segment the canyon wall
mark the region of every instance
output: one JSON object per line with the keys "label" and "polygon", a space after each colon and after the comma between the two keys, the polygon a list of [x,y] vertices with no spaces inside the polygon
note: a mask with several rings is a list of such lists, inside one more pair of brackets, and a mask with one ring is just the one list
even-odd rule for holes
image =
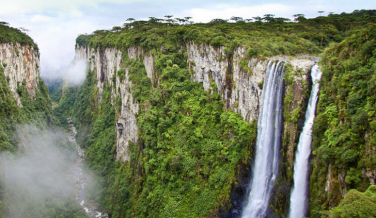
{"label": "canyon wall", "polygon": [[[293,86],[295,95],[290,109],[292,112],[303,99],[301,81],[306,80],[311,68],[314,64],[315,58],[308,55],[291,58],[287,56],[278,56],[267,58],[250,58],[246,57],[246,50],[242,47],[235,49],[232,57],[227,58],[223,47],[218,48],[204,44],[200,45],[190,42],[186,48],[189,70],[193,72],[190,79],[201,83],[206,91],[212,88],[213,91],[218,91],[225,102],[226,108],[231,109],[241,115],[245,121],[251,122],[257,119],[260,106],[260,100],[262,93],[262,86],[266,68],[269,61],[284,60],[291,65],[295,71],[302,70],[306,75],[301,74],[294,76],[295,86]],[[98,104],[101,100],[101,96],[104,82],[112,85],[114,75],[116,78],[116,86],[112,90],[112,94],[114,98],[118,95],[121,100],[121,113],[115,128],[117,133],[117,159],[124,161],[129,160],[128,148],[128,141],[137,142],[137,125],[135,116],[140,108],[138,102],[133,98],[131,93],[132,83],[129,79],[128,67],[122,61],[123,54],[120,50],[112,48],[106,48],[103,50],[86,47],[82,47],[76,46],[76,59],[87,59],[89,62],[89,68],[96,73],[98,93]],[[127,56],[134,60],[138,59],[142,60],[148,76],[153,84],[158,82],[155,75],[154,58],[150,52],[145,52],[139,47],[131,47],[127,49]],[[288,160],[293,159],[293,149],[290,144]],[[121,80],[117,73],[120,71],[125,74],[125,79]],[[286,88],[286,94],[290,90]],[[292,137],[291,141],[296,141]]]}
{"label": "canyon wall", "polygon": [[20,86],[25,86],[31,98],[34,99],[36,98],[36,89],[38,89],[38,84],[40,73],[40,68],[39,55],[38,51],[35,51],[33,47],[28,45],[22,45],[22,46],[18,43],[15,44],[11,43],[0,43],[0,63],[4,69],[4,74],[8,81],[9,87],[13,94],[13,97],[16,101],[18,106],[22,107],[21,99],[16,89]]}

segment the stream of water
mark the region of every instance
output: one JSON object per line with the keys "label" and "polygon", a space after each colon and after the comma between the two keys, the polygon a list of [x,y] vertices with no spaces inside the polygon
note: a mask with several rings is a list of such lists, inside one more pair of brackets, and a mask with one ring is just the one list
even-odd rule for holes
{"label": "stream of water", "polygon": [[245,218],[254,218],[265,217],[272,188],[273,188],[275,180],[278,174],[280,151],[281,128],[282,122],[282,108],[283,80],[284,72],[283,68],[284,62],[280,61],[277,63],[268,62],[264,83],[261,103],[261,107],[258,120],[258,127],[256,147],[256,156],[253,171],[253,179],[250,185],[250,193],[248,199],[248,203],[243,210],[242,217]]}
{"label": "stream of water", "polygon": [[70,129],[71,131],[69,135],[68,136],[68,140],[73,143],[75,144],[76,150],[78,154],[78,158],[77,158],[72,170],[70,174],[70,180],[73,182],[76,189],[76,199],[79,203],[81,206],[90,217],[101,218],[107,218],[108,214],[101,212],[96,210],[94,206],[85,202],[85,195],[87,180],[87,176],[84,170],[83,159],[85,152],[85,150],[80,147],[76,142],[75,137],[77,132],[75,127],[71,119],[69,118],[67,119],[70,125]]}
{"label": "stream of water", "polygon": [[299,142],[297,147],[296,156],[294,164],[294,184],[291,195],[290,202],[290,207],[289,218],[301,218],[307,216],[308,200],[308,184],[309,180],[308,176],[309,170],[309,159],[311,151],[312,131],[312,127],[314,122],[317,100],[318,99],[319,85],[318,81],[321,79],[321,72],[317,64],[312,67],[311,71],[311,75],[313,83],[308,105],[305,116],[305,121],[302,133],[300,135]]}

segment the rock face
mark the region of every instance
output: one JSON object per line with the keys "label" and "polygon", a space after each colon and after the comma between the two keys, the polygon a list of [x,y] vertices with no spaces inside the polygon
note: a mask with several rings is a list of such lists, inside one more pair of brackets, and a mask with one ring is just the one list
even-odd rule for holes
{"label": "rock face", "polygon": [[4,74],[8,79],[9,87],[13,94],[13,96],[16,101],[18,106],[23,107],[20,98],[17,92],[18,86],[25,86],[31,98],[35,100],[36,94],[36,89],[38,89],[38,85],[40,73],[39,63],[39,55],[38,51],[35,51],[32,46],[26,45],[22,46],[16,42],[16,44],[10,43],[2,43],[0,46],[0,63],[4,69]]}
{"label": "rock face", "polygon": [[[285,60],[290,62],[294,68],[301,68],[308,73],[314,63],[310,56],[303,56],[291,59],[286,56],[278,56],[270,58],[261,59],[257,58],[247,58],[245,48],[241,47],[235,49],[231,57],[226,56],[224,47],[217,48],[209,45],[198,45],[194,43],[188,43],[186,47],[188,57],[187,60],[190,70],[194,72],[191,77],[192,81],[201,82],[205,90],[211,89],[219,92],[226,103],[226,108],[239,113],[246,121],[251,122],[257,119],[259,111],[262,92],[262,85],[267,65],[269,61]],[[114,75],[116,78],[116,88],[112,90],[112,97],[118,95],[121,100],[121,113],[119,119],[115,128],[117,133],[117,158],[124,162],[129,160],[128,145],[129,141],[135,142],[138,140],[137,133],[138,129],[135,116],[140,108],[138,102],[133,99],[131,91],[132,83],[129,79],[129,75],[127,67],[122,61],[122,52],[116,49],[111,48],[107,48],[103,50],[76,46],[76,59],[85,59],[89,61],[90,70],[95,71],[97,80],[96,85],[98,89],[98,103],[100,103],[103,90],[103,84],[105,80],[112,86]],[[144,64],[147,74],[154,86],[158,82],[155,76],[154,56],[149,52],[145,52],[139,47],[129,47],[126,52],[128,57],[135,60],[140,59]],[[121,81],[117,73],[120,69],[124,69],[125,79]]]}
{"label": "rock face", "polygon": [[246,121],[251,122],[257,120],[260,106],[260,101],[262,93],[262,86],[268,62],[270,61],[285,60],[290,63],[295,70],[300,69],[307,73],[314,64],[314,58],[310,56],[301,56],[294,58],[290,58],[287,56],[277,56],[263,59],[246,57],[246,49],[242,47],[235,49],[231,58],[227,58],[224,51],[224,47],[216,48],[212,46],[204,45],[197,45],[193,43],[187,45],[187,50],[189,67],[194,71],[191,80],[203,83],[204,89],[207,90],[212,86],[214,81],[218,91],[227,103],[225,108],[230,108],[234,111],[239,113]]}
{"label": "rock face", "polygon": [[[133,98],[131,92],[132,84],[129,79],[129,75],[127,67],[122,68],[120,67],[121,63],[122,54],[118,49],[109,48],[102,50],[85,47],[77,47],[75,59],[86,59],[89,63],[89,69],[95,72],[96,78],[97,79],[96,86],[98,89],[98,104],[100,103],[103,90],[104,82],[108,82],[108,84],[113,85],[113,77],[115,75],[116,87],[112,89],[113,100],[117,94],[120,98],[121,102],[120,116],[115,127],[117,147],[116,158],[124,162],[129,160],[129,156],[128,147],[129,141],[136,142],[138,139],[137,135],[138,129],[135,115],[139,109],[139,105]],[[138,49],[128,49],[129,56],[136,58],[138,57]],[[125,78],[122,81],[119,77],[117,72],[125,74]],[[112,104],[114,105],[116,101],[112,100]]]}

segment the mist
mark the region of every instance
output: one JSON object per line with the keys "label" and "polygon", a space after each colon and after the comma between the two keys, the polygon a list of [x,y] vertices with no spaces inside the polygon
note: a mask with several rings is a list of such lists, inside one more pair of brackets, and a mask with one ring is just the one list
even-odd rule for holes
{"label": "mist", "polygon": [[41,130],[33,125],[21,125],[17,127],[17,135],[19,139],[19,153],[4,153],[0,154],[0,177],[2,196],[2,204],[1,209],[7,217],[55,217],[61,215],[68,217],[86,217],[85,213],[78,203],[77,198],[77,191],[71,176],[78,156],[73,143],[68,142],[66,133],[62,130]]}
{"label": "mist", "polygon": [[64,84],[69,87],[74,86],[80,85],[85,81],[86,77],[87,65],[87,61],[84,59],[74,59],[70,64],[67,69],[64,76]]}

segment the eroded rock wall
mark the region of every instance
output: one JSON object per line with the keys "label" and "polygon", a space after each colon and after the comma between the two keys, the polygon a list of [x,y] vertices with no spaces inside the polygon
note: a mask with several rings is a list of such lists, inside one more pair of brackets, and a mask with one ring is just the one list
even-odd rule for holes
{"label": "eroded rock wall", "polygon": [[9,87],[13,94],[13,96],[16,101],[18,106],[22,107],[21,99],[17,92],[18,86],[25,86],[31,98],[35,100],[36,94],[36,90],[38,89],[38,85],[40,74],[40,67],[39,55],[38,51],[35,51],[33,47],[28,45],[21,45],[18,43],[15,44],[11,43],[0,43],[0,63],[4,69],[4,74],[8,79]]}
{"label": "eroded rock wall", "polygon": [[[224,47],[217,48],[209,45],[198,45],[194,43],[188,43],[186,49],[188,58],[187,59],[189,70],[193,71],[191,78],[192,81],[201,82],[205,90],[211,89],[219,92],[226,103],[226,108],[239,113],[246,121],[250,122],[257,120],[260,106],[260,101],[262,93],[262,85],[268,62],[271,61],[286,60],[296,69],[301,68],[308,72],[314,63],[311,56],[302,56],[290,59],[288,56],[279,56],[268,58],[247,58],[245,48],[240,47],[235,49],[231,57],[226,56]],[[117,159],[124,161],[129,160],[128,145],[129,141],[135,142],[138,140],[137,133],[138,129],[135,116],[138,112],[140,108],[139,104],[133,99],[131,91],[132,83],[129,78],[128,70],[122,61],[122,51],[112,48],[107,48],[103,50],[85,47],[76,47],[76,58],[89,60],[89,69],[95,71],[97,80],[96,85],[98,89],[98,103],[100,103],[103,90],[104,80],[112,86],[114,75],[116,78],[116,88],[113,88],[112,93],[113,98],[118,95],[121,100],[121,113],[116,126],[117,138]],[[145,52],[139,47],[129,47],[125,55],[134,60],[138,59],[143,62],[148,76],[154,86],[158,82],[155,73],[155,69],[154,56],[149,52]],[[122,82],[117,73],[120,69],[124,70],[125,78]]]}
{"label": "eroded rock wall", "polygon": [[242,47],[235,49],[232,56],[229,58],[226,56],[224,47],[217,48],[207,45],[199,45],[192,43],[187,45],[188,62],[190,69],[195,72],[190,79],[203,83],[204,89],[207,90],[212,87],[214,82],[218,91],[226,102],[226,107],[230,108],[234,111],[239,113],[246,121],[251,122],[258,119],[262,90],[262,86],[268,62],[273,61],[284,60],[290,63],[295,70],[301,69],[308,73],[314,64],[315,58],[308,55],[291,58],[287,56],[278,56],[267,58],[248,58],[246,54],[246,49]]}

